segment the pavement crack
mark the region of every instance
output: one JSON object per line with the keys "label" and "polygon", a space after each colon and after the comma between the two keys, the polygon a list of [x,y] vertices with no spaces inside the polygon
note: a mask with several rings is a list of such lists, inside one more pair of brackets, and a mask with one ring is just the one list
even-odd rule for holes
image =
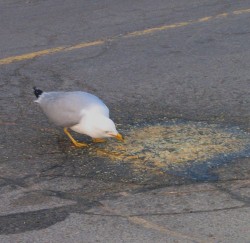
{"label": "pavement crack", "polygon": [[159,216],[163,216],[182,215],[188,214],[205,213],[217,212],[221,211],[234,210],[244,208],[249,208],[249,206],[248,205],[244,205],[242,206],[238,206],[223,208],[208,210],[198,210],[192,211],[192,210],[181,212],[175,212],[163,213],[165,212],[157,213],[151,213],[133,214],[110,214],[98,213],[88,212],[84,212],[84,214],[89,215],[101,216],[106,217],[119,217],[123,218],[130,217],[142,217]]}
{"label": "pavement crack", "polygon": [[248,196],[241,195],[240,193],[230,190],[230,188],[226,188],[222,186],[224,185],[217,184],[216,187],[221,191],[228,194],[231,198],[241,202],[250,206],[250,197]]}

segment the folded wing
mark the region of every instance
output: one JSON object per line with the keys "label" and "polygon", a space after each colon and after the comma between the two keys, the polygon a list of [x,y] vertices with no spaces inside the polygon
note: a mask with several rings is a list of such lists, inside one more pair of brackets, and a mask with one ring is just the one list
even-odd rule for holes
{"label": "folded wing", "polygon": [[43,93],[41,97],[37,101],[48,118],[57,125],[65,127],[70,127],[75,125],[79,123],[82,117],[88,112],[94,111],[99,113],[105,116],[109,117],[109,110],[105,104],[97,97],[91,94],[85,92],[78,91],[74,92],[53,92]]}

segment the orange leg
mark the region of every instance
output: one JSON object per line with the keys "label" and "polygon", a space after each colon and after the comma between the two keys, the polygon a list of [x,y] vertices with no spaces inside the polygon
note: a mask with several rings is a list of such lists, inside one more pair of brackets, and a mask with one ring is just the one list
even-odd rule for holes
{"label": "orange leg", "polygon": [[92,138],[93,142],[96,143],[101,143],[106,142],[106,140],[101,138]]}
{"label": "orange leg", "polygon": [[64,130],[65,134],[69,137],[73,144],[77,147],[86,147],[89,146],[85,143],[81,143],[76,141],[69,132],[67,128],[64,128]]}

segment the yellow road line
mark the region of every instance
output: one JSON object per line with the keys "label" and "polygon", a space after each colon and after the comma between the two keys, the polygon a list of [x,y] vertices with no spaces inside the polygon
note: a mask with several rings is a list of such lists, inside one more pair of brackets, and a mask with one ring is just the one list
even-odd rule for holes
{"label": "yellow road line", "polygon": [[9,64],[14,62],[26,60],[31,59],[42,56],[47,55],[53,54],[59,52],[70,51],[72,50],[85,48],[87,47],[101,45],[105,43],[105,41],[100,40],[98,41],[81,43],[73,46],[66,47],[68,46],[64,46],[48,49],[31,53],[24,54],[22,55],[14,56],[6,58],[0,59],[0,65]]}
{"label": "yellow road line", "polygon": [[132,223],[140,226],[147,229],[156,231],[160,233],[164,234],[167,236],[172,237],[176,239],[184,240],[193,242],[206,243],[210,243],[211,241],[204,240],[195,236],[186,234],[184,234],[173,229],[171,229],[166,226],[162,226],[160,225],[145,219],[141,217],[135,216],[131,216],[121,213],[119,210],[113,209],[103,203],[103,205],[101,208],[101,209],[110,213],[116,215],[126,218],[128,221]]}
{"label": "yellow road line", "polygon": [[45,55],[53,54],[54,53],[63,51],[65,47],[55,47],[57,48],[53,48],[45,50],[35,52],[31,53],[24,54],[22,55],[14,56],[6,58],[0,59],[0,65],[7,64],[11,64],[9,63],[20,61],[29,59],[33,59],[33,58]]}
{"label": "yellow road line", "polygon": [[164,227],[160,225],[154,223],[150,221],[140,217],[134,216],[128,216],[127,219],[131,222],[135,224],[139,225],[147,229],[154,230],[166,235],[172,237],[176,239],[184,240],[194,242],[205,243],[209,243],[213,241],[209,241],[199,238],[198,238],[195,236],[184,234],[181,233],[177,231],[170,229],[165,226]]}
{"label": "yellow road line", "polygon": [[127,34],[123,36],[125,37],[129,37],[140,36],[154,33],[155,32],[163,31],[166,30],[180,27],[189,25],[190,24],[192,23],[189,21],[187,22],[182,22],[169,25],[165,25],[158,27],[151,28],[139,31],[135,31]]}
{"label": "yellow road line", "polygon": [[70,51],[72,50],[85,48],[87,47],[101,45],[105,43],[105,41],[103,40],[97,40],[97,41],[81,43],[70,47],[65,48],[64,51]]}
{"label": "yellow road line", "polygon": [[118,39],[124,38],[137,37],[154,33],[166,30],[182,27],[197,23],[207,22],[216,19],[220,18],[224,18],[235,15],[246,14],[250,13],[250,9],[240,9],[242,10],[237,10],[232,12],[224,13],[219,14],[214,16],[208,16],[194,20],[192,20],[185,22],[174,23],[174,24],[160,26],[132,32],[122,35],[112,37],[100,40],[98,40],[91,42],[85,42],[81,43],[71,46],[62,46],[48,49],[30,53],[14,56],[9,57],[1,59],[0,60],[0,65],[4,65],[20,61],[27,60],[42,56],[49,55],[56,53],[69,51],[86,48],[92,46],[97,46],[105,44],[107,42],[114,41]]}

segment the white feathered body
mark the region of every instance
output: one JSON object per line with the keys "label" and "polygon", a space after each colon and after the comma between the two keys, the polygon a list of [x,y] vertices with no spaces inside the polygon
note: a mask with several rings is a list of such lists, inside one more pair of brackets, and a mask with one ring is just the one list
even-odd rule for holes
{"label": "white feathered body", "polygon": [[108,107],[104,104],[102,100],[95,96],[86,92],[76,91],[74,92],[43,92],[40,96],[35,102],[39,103],[39,104],[43,111],[49,119],[57,125],[70,128],[76,132],[88,135],[94,138],[98,138],[103,137],[103,132],[100,128],[100,122],[102,126],[111,126],[116,132],[115,126],[109,118],[109,111]]}

